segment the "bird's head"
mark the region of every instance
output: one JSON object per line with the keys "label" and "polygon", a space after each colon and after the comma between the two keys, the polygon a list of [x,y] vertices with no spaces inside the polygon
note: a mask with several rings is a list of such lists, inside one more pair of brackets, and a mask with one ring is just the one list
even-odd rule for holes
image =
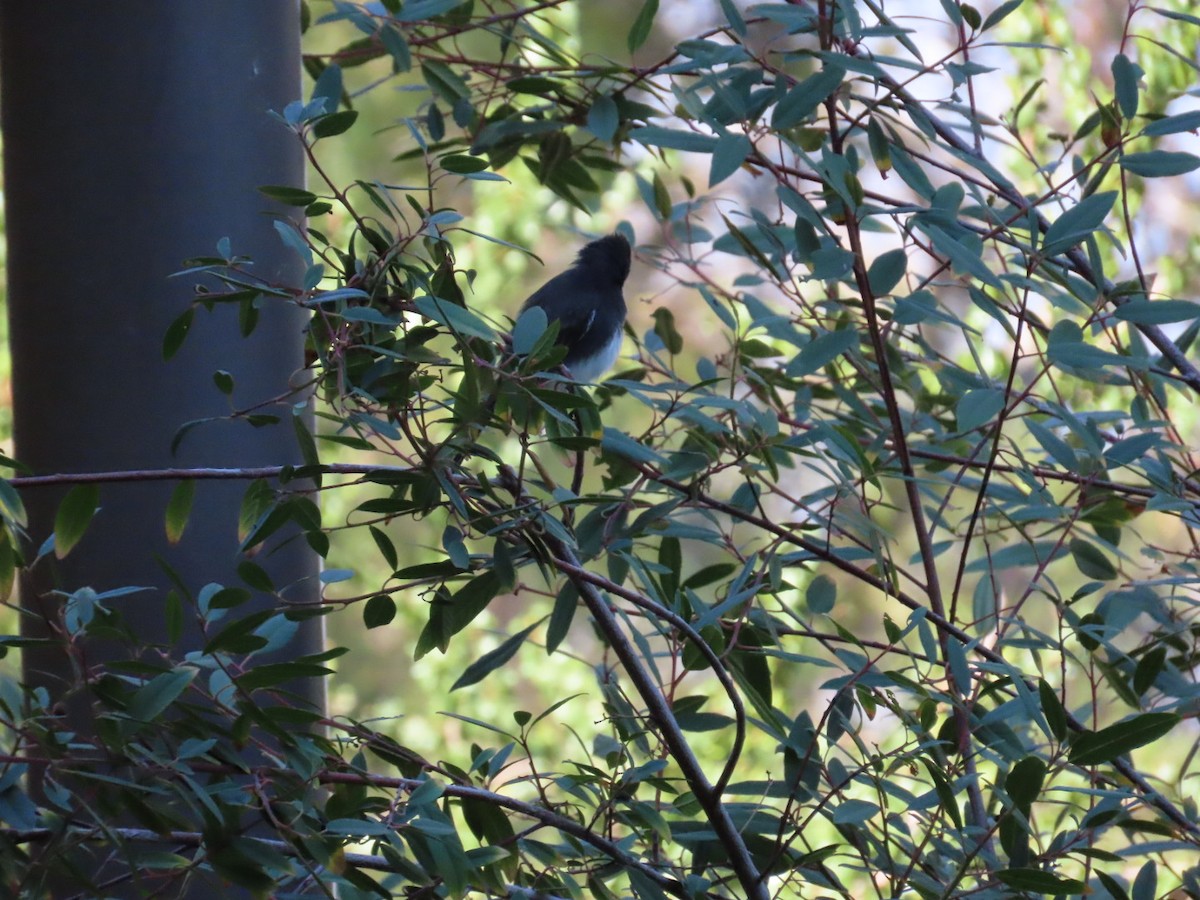
{"label": "bird's head", "polygon": [[629,274],[631,265],[631,249],[628,241],[622,234],[614,233],[591,242],[584,246],[578,255],[577,266],[584,269],[601,283],[618,286],[623,285]]}

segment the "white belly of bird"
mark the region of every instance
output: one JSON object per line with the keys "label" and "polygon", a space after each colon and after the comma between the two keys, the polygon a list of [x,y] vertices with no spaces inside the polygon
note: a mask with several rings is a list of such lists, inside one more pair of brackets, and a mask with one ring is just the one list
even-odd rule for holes
{"label": "white belly of bird", "polygon": [[599,379],[615,362],[619,355],[623,337],[623,330],[618,328],[611,339],[596,353],[589,357],[581,359],[570,366],[571,375],[577,381],[581,382],[592,383]]}

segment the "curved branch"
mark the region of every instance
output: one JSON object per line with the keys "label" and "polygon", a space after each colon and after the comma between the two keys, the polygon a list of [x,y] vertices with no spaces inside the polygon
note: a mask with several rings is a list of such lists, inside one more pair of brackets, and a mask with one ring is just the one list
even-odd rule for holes
{"label": "curved branch", "polygon": [[[575,576],[572,580],[581,598],[636,688],[672,757],[704,811],[718,838],[730,856],[730,864],[748,900],[767,900],[769,893],[742,837],[723,802],[720,794],[709,781],[677,721],[669,704],[607,602],[591,579]],[[552,531],[548,530],[539,537],[552,555],[556,567],[582,571],[582,566],[574,551]],[[509,466],[500,466],[500,480],[516,499],[521,500],[523,493],[515,472]]]}

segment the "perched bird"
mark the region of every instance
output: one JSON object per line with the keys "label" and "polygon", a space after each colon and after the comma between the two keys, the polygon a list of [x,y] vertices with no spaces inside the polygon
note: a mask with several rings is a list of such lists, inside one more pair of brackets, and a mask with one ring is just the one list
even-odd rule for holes
{"label": "perched bird", "polygon": [[625,236],[612,234],[591,242],[582,248],[571,268],[551,279],[526,300],[521,309],[522,313],[533,307],[541,308],[549,322],[559,322],[558,344],[567,348],[567,355],[563,361],[574,380],[593,383],[613,365],[619,353],[626,310],[622,289],[631,268],[631,248]]}

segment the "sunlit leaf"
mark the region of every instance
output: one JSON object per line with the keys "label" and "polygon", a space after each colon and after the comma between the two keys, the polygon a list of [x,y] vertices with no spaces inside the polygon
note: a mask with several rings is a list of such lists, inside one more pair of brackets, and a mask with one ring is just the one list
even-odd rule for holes
{"label": "sunlit leaf", "polygon": [[167,539],[170,544],[176,544],[181,539],[187,524],[192,507],[196,489],[196,480],[188,479],[179,482],[173,490],[167,505],[165,517],[165,527]]}

